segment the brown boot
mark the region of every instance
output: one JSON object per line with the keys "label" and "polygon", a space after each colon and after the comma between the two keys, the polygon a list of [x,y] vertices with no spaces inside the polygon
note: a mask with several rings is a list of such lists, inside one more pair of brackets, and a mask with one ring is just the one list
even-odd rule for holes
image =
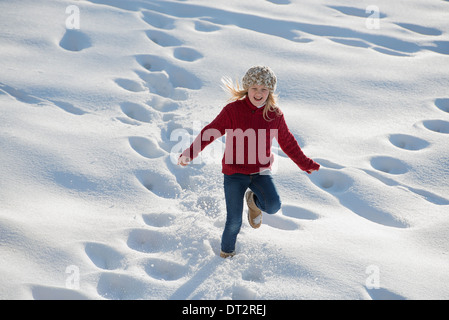
{"label": "brown boot", "polygon": [[251,227],[256,229],[260,227],[262,223],[262,212],[256,205],[254,201],[254,193],[251,191],[247,191],[245,195],[248,207],[248,220]]}
{"label": "brown boot", "polygon": [[235,255],[235,251],[234,251],[230,253],[228,253],[221,251],[220,253],[220,257],[222,258],[226,258],[225,259],[229,257],[231,257],[231,258]]}

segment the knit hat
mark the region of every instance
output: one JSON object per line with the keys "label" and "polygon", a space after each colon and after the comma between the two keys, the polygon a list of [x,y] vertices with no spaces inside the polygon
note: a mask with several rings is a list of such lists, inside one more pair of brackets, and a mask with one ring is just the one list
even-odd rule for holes
{"label": "knit hat", "polygon": [[258,85],[263,85],[268,88],[272,92],[274,92],[276,88],[277,79],[273,71],[269,67],[265,66],[254,66],[249,69],[246,73],[242,80],[242,85],[245,90],[249,89],[250,86],[255,84]]}

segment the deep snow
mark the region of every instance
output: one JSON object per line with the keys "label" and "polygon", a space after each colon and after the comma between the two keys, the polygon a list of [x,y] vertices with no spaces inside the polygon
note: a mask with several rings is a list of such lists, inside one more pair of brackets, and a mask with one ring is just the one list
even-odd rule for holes
{"label": "deep snow", "polygon": [[[0,299],[449,299],[449,146],[449,2],[440,0],[377,1],[275,0],[236,1],[200,0],[177,1],[140,0],[42,1],[0,1]],[[223,144],[220,140],[204,150],[201,162],[182,169],[173,162],[186,143],[219,113],[229,97],[220,87],[222,76],[240,79],[249,67],[256,64],[268,64],[278,76],[279,102],[290,128],[306,154],[322,165],[321,171],[307,176],[276,147],[275,179],[283,202],[282,210],[272,217],[265,214],[263,227],[253,231],[245,221],[237,243],[237,256],[224,260],[218,256],[225,215],[220,158]]]}

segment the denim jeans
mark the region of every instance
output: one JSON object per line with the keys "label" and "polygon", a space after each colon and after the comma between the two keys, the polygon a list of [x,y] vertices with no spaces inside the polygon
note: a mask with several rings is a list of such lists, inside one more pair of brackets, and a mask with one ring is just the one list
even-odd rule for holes
{"label": "denim jeans", "polygon": [[274,214],[281,208],[281,202],[276,188],[273,182],[272,174],[266,171],[261,174],[256,174],[248,175],[242,174],[224,175],[224,188],[227,214],[227,218],[222,238],[221,251],[228,253],[235,252],[235,243],[242,224],[242,217],[245,191],[249,188],[255,193],[254,199],[257,207],[267,214]]}

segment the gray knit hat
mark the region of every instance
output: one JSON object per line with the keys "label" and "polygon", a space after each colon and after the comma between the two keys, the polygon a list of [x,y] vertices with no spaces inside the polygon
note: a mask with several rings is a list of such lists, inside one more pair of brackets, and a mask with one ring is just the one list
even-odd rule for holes
{"label": "gray knit hat", "polygon": [[267,87],[271,92],[275,92],[276,88],[277,79],[274,73],[269,67],[265,66],[254,66],[249,69],[246,73],[242,80],[242,84],[244,89],[249,89],[250,86],[255,84],[258,85],[263,85]]}

